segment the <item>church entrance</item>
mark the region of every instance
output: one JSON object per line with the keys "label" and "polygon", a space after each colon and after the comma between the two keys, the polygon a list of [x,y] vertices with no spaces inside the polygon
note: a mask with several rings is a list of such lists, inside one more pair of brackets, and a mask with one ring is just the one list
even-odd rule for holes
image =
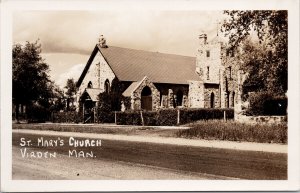
{"label": "church entrance", "polygon": [[84,92],[81,97],[80,100],[81,105],[80,103],[82,109],[81,110],[83,114],[83,123],[94,123],[95,121],[95,110],[96,102],[91,99],[90,95],[86,92]]}
{"label": "church entrance", "polygon": [[141,93],[141,109],[151,111],[152,109],[152,96],[151,89],[148,86],[144,87],[144,88]]}

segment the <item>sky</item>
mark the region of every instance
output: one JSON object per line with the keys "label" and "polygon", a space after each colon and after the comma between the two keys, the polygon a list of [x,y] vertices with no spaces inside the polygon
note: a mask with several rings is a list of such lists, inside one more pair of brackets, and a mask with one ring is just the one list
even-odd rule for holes
{"label": "sky", "polygon": [[13,43],[19,43],[24,44],[26,41],[33,42],[39,39],[42,46],[42,56],[50,67],[50,76],[53,81],[62,88],[64,87],[68,78],[73,78],[77,81],[94,47],[97,43],[100,35],[103,34],[108,45],[141,50],[190,56],[195,56],[197,51],[198,43],[198,35],[202,33],[208,34],[208,40],[212,39],[216,36],[218,27],[217,23],[223,20],[224,16],[221,11],[203,11],[199,10],[195,11],[143,10],[103,10],[99,11],[18,11],[13,14]]}

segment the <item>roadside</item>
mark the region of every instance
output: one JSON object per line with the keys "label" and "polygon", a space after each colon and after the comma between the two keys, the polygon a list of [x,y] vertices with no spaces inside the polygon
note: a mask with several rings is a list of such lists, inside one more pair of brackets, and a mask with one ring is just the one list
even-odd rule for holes
{"label": "roadside", "polygon": [[184,171],[146,165],[121,161],[116,161],[101,159],[93,160],[95,159],[84,159],[84,161],[80,161],[77,159],[71,159],[66,155],[61,155],[56,159],[43,159],[42,163],[39,159],[26,159],[22,158],[17,147],[13,147],[12,151],[13,153],[12,180],[17,180],[126,180],[180,180],[204,180],[237,179],[234,178],[209,174]]}
{"label": "roadside", "polygon": [[150,143],[175,145],[184,146],[205,147],[227,149],[239,150],[250,151],[257,151],[279,153],[287,153],[288,147],[287,145],[279,144],[258,143],[248,142],[236,142],[230,141],[210,140],[192,139],[188,139],[171,137],[151,136],[135,135],[131,135],[96,133],[83,133],[68,131],[70,132],[60,131],[40,130],[34,129],[36,130],[28,129],[13,129],[13,133],[26,134],[35,134],[45,136],[55,136],[70,137],[87,138],[91,138],[105,140],[113,140],[124,141],[139,142]]}

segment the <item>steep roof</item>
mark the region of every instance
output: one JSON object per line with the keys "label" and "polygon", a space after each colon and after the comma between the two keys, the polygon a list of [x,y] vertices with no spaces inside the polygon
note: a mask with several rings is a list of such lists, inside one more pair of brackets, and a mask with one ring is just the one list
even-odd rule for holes
{"label": "steep roof", "polygon": [[184,56],[154,52],[139,50],[110,46],[107,48],[101,48],[97,44],[81,76],[78,82],[78,86],[80,85],[91,63],[93,58],[96,54],[96,50],[99,50],[107,62],[110,66],[112,70],[120,81],[139,81],[146,76],[154,83],[186,84],[188,84],[187,80],[201,80],[195,72],[196,62],[196,58],[194,57]]}
{"label": "steep roof", "polygon": [[134,82],[123,92],[123,96],[131,96],[131,93],[137,88],[140,83],[141,82]]}
{"label": "steep roof", "polygon": [[98,96],[100,93],[100,89],[91,88],[87,88],[85,91],[87,92],[90,97],[92,101],[98,101]]}

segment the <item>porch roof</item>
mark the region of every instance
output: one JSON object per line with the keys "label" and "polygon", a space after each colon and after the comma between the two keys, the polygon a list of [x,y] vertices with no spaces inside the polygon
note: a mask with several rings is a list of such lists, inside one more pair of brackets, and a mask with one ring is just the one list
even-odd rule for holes
{"label": "porch roof", "polygon": [[92,101],[96,102],[97,100],[98,102],[98,96],[100,93],[100,89],[92,88],[86,88],[85,91],[90,97]]}
{"label": "porch roof", "polygon": [[136,81],[138,82],[134,82],[123,92],[123,96],[128,97],[130,97],[132,93],[133,93],[140,83],[141,82]]}

